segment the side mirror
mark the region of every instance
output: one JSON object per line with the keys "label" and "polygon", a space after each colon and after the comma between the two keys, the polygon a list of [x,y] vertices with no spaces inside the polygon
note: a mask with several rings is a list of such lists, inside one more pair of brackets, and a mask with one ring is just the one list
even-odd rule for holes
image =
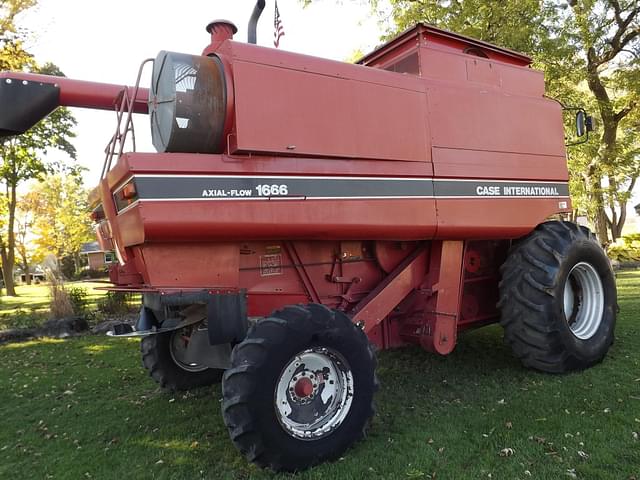
{"label": "side mirror", "polygon": [[586,113],[582,110],[578,110],[576,114],[576,133],[577,137],[581,137],[585,135],[589,131],[587,125],[587,117]]}
{"label": "side mirror", "polygon": [[576,114],[576,131],[577,137],[581,137],[590,132],[594,132],[594,127],[593,116],[587,115],[585,111],[581,109],[579,109]]}

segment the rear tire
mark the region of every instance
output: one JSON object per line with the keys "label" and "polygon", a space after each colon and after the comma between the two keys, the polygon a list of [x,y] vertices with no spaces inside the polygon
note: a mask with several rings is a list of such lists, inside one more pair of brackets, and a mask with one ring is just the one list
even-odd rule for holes
{"label": "rear tire", "polygon": [[150,375],[162,388],[172,391],[182,391],[210,385],[221,381],[223,370],[196,365],[184,365],[179,362],[179,357],[171,343],[181,340],[177,337],[189,333],[193,326],[189,326],[182,329],[148,336],[141,340],[142,365],[147,369]]}
{"label": "rear tire", "polygon": [[223,418],[234,444],[249,461],[276,471],[299,471],[325,461],[336,459],[356,441],[364,437],[370,421],[374,413],[373,396],[378,387],[375,371],[376,361],[374,352],[365,334],[342,313],[317,304],[305,306],[289,306],[273,313],[271,317],[259,321],[249,332],[245,340],[234,348],[231,359],[232,366],[223,376]]}
{"label": "rear tire", "polygon": [[525,366],[552,373],[559,373],[587,368],[600,362],[605,356],[613,341],[617,307],[615,279],[608,258],[589,230],[569,222],[552,221],[541,224],[527,237],[520,241],[512,250],[501,268],[500,295],[501,324],[504,328],[506,342]]}

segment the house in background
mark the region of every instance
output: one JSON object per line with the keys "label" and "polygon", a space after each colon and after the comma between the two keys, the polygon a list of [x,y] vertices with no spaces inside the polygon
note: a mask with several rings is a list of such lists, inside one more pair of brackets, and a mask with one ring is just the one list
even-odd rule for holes
{"label": "house in background", "polygon": [[117,260],[114,252],[101,250],[97,241],[95,242],[84,243],[81,248],[80,255],[87,257],[87,268],[90,270],[104,270],[111,264],[117,262]]}
{"label": "house in background", "polygon": [[[37,284],[46,280],[46,274],[42,268],[38,265],[34,266],[36,267],[31,267],[29,273],[30,281]],[[24,284],[27,280],[26,275],[21,267],[17,266],[14,270],[14,280],[18,283]]]}

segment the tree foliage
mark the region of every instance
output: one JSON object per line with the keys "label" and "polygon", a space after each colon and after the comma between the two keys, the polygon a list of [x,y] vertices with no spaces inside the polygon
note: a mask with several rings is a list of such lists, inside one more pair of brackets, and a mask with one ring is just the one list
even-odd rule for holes
{"label": "tree foliage", "polygon": [[28,195],[28,200],[34,212],[33,231],[37,247],[36,256],[43,258],[50,254],[56,255],[59,265],[66,256],[74,260],[77,273],[80,267],[80,260],[79,255],[83,243],[90,242],[94,238],[90,216],[90,210],[88,202],[88,192],[82,185],[81,177],[75,174],[67,175],[58,174],[47,177],[46,181],[36,184]]}
{"label": "tree foliage", "polygon": [[18,14],[34,6],[37,2],[37,0],[0,0],[0,41],[6,38],[11,34],[16,32],[15,19]]}
{"label": "tree foliage", "polygon": [[[5,285],[8,295],[15,295],[13,272],[15,261],[15,219],[17,203],[17,190],[20,185],[29,179],[42,179],[45,175],[62,170],[73,170],[78,167],[70,166],[68,161],[53,159],[53,152],[57,151],[66,153],[71,159],[75,159],[75,149],[69,140],[74,137],[73,128],[77,122],[67,109],[59,108],[23,135],[0,139],[0,205],[3,209],[0,221],[0,255],[2,262]],[[0,70],[23,70],[52,75],[63,75],[55,65],[49,64],[39,67],[31,55],[24,50],[22,41],[24,36],[15,26],[14,19],[21,12],[35,4],[37,0],[0,0]]]}

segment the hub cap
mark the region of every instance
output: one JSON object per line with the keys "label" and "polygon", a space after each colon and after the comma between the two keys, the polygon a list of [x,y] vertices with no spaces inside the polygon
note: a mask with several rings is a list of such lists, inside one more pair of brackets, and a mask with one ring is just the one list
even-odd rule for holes
{"label": "hub cap", "polygon": [[300,352],[285,366],[277,382],[275,393],[275,409],[278,420],[288,434],[296,438],[307,440],[315,440],[329,435],[343,422],[350,410],[353,396],[353,377],[348,363],[337,351],[323,347],[317,347]]}
{"label": "hub cap", "polygon": [[169,348],[171,357],[176,364],[177,365],[184,370],[190,372],[199,372],[209,369],[206,365],[186,361],[186,354],[193,330],[193,326],[188,326],[173,332],[172,331]]}
{"label": "hub cap", "polygon": [[565,318],[573,334],[581,340],[587,340],[594,336],[601,324],[604,312],[604,289],[599,275],[593,266],[585,262],[580,262],[573,267],[566,279],[564,290],[564,310]]}

